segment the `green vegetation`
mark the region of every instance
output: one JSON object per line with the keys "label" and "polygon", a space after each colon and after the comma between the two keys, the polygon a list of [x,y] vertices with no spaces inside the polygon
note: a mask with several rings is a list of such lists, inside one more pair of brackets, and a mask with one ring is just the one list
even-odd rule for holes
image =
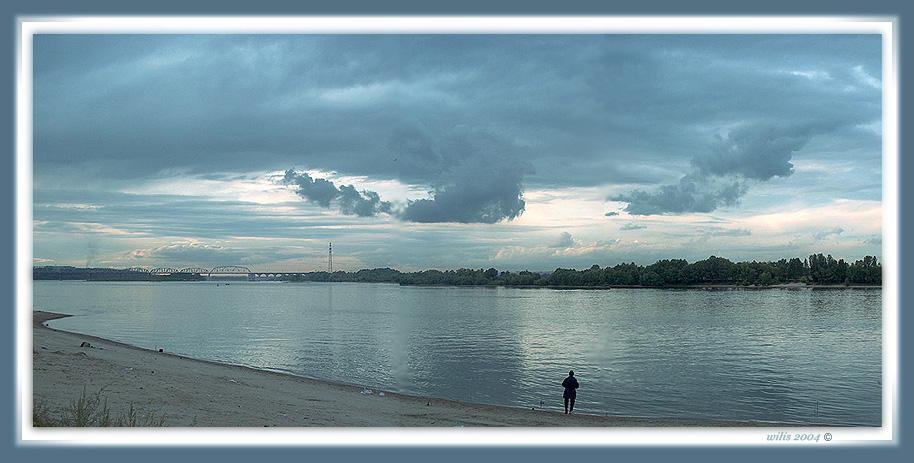
{"label": "green vegetation", "polygon": [[796,258],[767,262],[733,262],[724,258],[712,256],[707,259],[690,263],[682,259],[664,259],[647,266],[625,263],[603,268],[595,265],[586,270],[564,269],[560,268],[550,273],[499,271],[493,268],[485,269],[432,270],[404,273],[389,268],[361,270],[357,272],[317,272],[289,275],[292,281],[386,282],[407,285],[492,285],[517,286],[574,287],[638,286],[661,287],[716,285],[762,286],[792,283],[820,285],[882,285],[882,267],[875,257],[868,256],[851,264],[842,259],[836,260],[830,255],[814,254],[803,260]]}
{"label": "green vegetation", "polygon": [[[814,254],[803,260],[796,258],[765,262],[735,262],[716,256],[690,263],[682,259],[664,259],[647,266],[631,263],[623,263],[610,267],[593,266],[584,270],[558,268],[551,273],[524,271],[517,272],[499,271],[495,268],[483,269],[431,270],[404,272],[388,268],[365,269],[354,272],[339,271],[333,272],[284,273],[275,279],[288,281],[396,283],[404,285],[484,285],[562,287],[617,287],[631,286],[664,287],[721,285],[760,286],[794,283],[817,285],[882,285],[882,267],[875,257],[867,256],[853,263],[821,254]],[[190,274],[157,275],[114,269],[91,269],[94,276],[87,277],[83,270],[70,267],[34,267],[33,279],[77,279],[115,281],[180,281]],[[205,279],[198,274],[191,279]]]}
{"label": "green vegetation", "polygon": [[146,272],[138,272],[131,269],[99,268],[80,268],[69,266],[38,266],[33,268],[33,280],[67,280],[90,281],[201,281],[205,279],[201,274],[187,273],[161,274],[153,274]]}
{"label": "green vegetation", "polygon": [[119,415],[113,416],[107,402],[107,398],[102,397],[102,389],[93,395],[87,395],[84,387],[81,395],[57,414],[52,416],[52,411],[42,402],[33,404],[33,427],[160,427],[165,426],[166,414],[158,415],[153,412],[140,417],[139,412],[131,403],[128,410]]}

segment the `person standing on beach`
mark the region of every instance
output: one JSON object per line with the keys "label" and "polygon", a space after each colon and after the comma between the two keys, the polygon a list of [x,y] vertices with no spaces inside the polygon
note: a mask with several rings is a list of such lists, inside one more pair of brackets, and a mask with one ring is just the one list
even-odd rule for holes
{"label": "person standing on beach", "polygon": [[562,384],[564,391],[563,395],[565,412],[566,415],[573,410],[576,397],[576,389],[580,386],[574,375],[574,371],[569,371],[568,376],[564,380]]}

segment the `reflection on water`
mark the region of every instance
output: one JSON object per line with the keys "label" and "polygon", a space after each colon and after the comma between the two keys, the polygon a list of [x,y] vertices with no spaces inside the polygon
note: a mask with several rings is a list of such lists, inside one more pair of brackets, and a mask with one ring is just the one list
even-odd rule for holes
{"label": "reflection on water", "polygon": [[34,308],[78,315],[52,322],[55,327],[194,356],[413,394],[506,405],[561,408],[561,381],[570,368],[581,381],[576,410],[604,414],[870,425],[881,424],[881,290],[808,290],[722,291],[632,289],[604,291],[566,291],[495,288],[427,288],[377,284],[325,283],[167,283],[97,283],[35,281]]}

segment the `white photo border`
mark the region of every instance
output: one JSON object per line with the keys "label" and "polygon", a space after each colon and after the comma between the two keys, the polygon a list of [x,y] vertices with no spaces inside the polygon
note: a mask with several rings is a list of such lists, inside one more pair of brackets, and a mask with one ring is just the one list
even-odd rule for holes
{"label": "white photo border", "polygon": [[[638,446],[855,445],[866,444],[897,445],[898,394],[899,226],[898,54],[897,17],[805,16],[241,16],[46,16],[17,18],[16,147],[16,397],[17,445],[43,445],[312,446],[604,446],[617,445]],[[217,34],[233,34],[589,34],[873,34],[882,36],[883,122],[883,194],[882,423],[881,427],[636,428],[517,428],[495,429],[467,428],[231,428],[100,429],[34,428],[30,418],[32,406],[32,309],[32,133],[33,35],[38,34]],[[832,433],[830,442],[767,442],[766,435],[782,431],[794,433]]]}

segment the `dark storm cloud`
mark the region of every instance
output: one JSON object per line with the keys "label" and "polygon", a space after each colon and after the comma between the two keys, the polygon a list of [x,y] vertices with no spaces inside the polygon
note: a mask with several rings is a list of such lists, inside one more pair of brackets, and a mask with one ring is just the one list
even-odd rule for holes
{"label": "dark storm cloud", "polygon": [[635,215],[653,215],[674,213],[710,212],[720,207],[736,205],[739,199],[747,190],[746,182],[736,179],[718,180],[700,175],[690,174],[681,178],[677,184],[661,186],[653,191],[635,190],[630,193],[612,196],[608,199],[629,203],[624,209],[629,213]]}
{"label": "dark storm cloud", "polygon": [[381,201],[378,193],[366,190],[358,192],[353,185],[341,185],[339,188],[340,211],[344,214],[351,215],[356,215],[364,217],[377,215],[379,213],[391,213],[391,203],[386,201]]}
{"label": "dark storm cloud", "polygon": [[435,140],[424,130],[414,128],[399,130],[390,144],[399,165],[400,179],[421,178],[423,173],[432,174],[430,184],[432,188],[427,198],[410,201],[399,214],[403,220],[417,222],[494,223],[518,217],[526,207],[523,199],[524,177],[534,171],[525,157],[529,148],[484,129],[460,126],[443,133]]}
{"label": "dark storm cloud", "polygon": [[437,180],[433,181],[429,197],[410,201],[398,210],[394,211],[391,202],[382,201],[378,192],[364,190],[360,192],[352,185],[336,185],[329,180],[313,178],[305,172],[286,171],[282,183],[295,186],[298,196],[326,208],[338,203],[340,213],[366,217],[389,212],[403,221],[426,223],[454,222],[459,223],[494,223],[518,217],[524,211],[523,186],[524,175],[531,171],[529,164],[519,159],[518,148],[486,132],[458,130],[449,134],[439,146],[433,146],[422,131],[400,131],[394,139],[395,159],[413,173],[434,170],[438,172]]}
{"label": "dark storm cloud", "polygon": [[705,152],[691,159],[692,172],[682,177],[677,184],[661,186],[653,191],[636,190],[628,194],[616,195],[609,199],[627,202],[626,211],[635,215],[671,214],[698,212],[710,212],[720,207],[734,206],[739,203],[739,198],[748,192],[751,182],[763,182],[776,177],[787,177],[793,174],[794,166],[790,161],[795,153],[809,143],[815,133],[827,133],[836,129],[836,125],[820,124],[791,127],[756,125],[735,127],[724,136],[717,136],[712,146]]}
{"label": "dark storm cloud", "polygon": [[400,179],[422,178],[423,174],[432,174],[430,197],[409,201],[397,215],[405,221],[428,223],[445,222],[472,223],[494,223],[518,217],[525,209],[523,177],[532,172],[531,164],[523,158],[526,148],[485,130],[458,127],[442,134],[436,142],[425,132],[415,128],[398,130],[389,145],[399,166]]}
{"label": "dark storm cloud", "polygon": [[[389,221],[492,223],[516,219],[528,206],[524,191],[607,186],[633,215],[706,212],[740,203],[745,193],[765,181],[810,204],[830,199],[881,199],[881,36],[803,35],[287,35],[146,35],[37,35],[34,42],[34,172],[36,233],[53,241],[36,239],[36,257],[49,258],[70,248],[85,252],[85,234],[125,243],[139,234],[159,244],[187,239],[220,240],[238,236],[275,239],[345,237],[360,240],[359,256],[380,265],[425,267],[440,255],[417,250],[456,243],[462,254],[450,261],[454,265],[485,265],[498,230],[525,227],[487,227],[485,233],[464,236],[467,226],[427,232],[435,226],[411,227]],[[181,189],[180,179],[227,181],[283,170],[292,165],[380,182],[397,181],[409,191],[428,191],[428,196],[394,205],[382,194],[317,178],[295,178],[304,201],[271,205],[218,200]],[[175,185],[171,195],[121,195],[164,179]],[[53,200],[53,208],[36,205],[50,187],[69,193]],[[781,205],[782,199],[753,194],[752,206]],[[99,240],[99,254],[111,252],[112,241]],[[849,173],[833,168],[844,164],[856,167]],[[688,251],[708,255],[705,247]],[[388,247],[393,237],[404,241]],[[330,207],[342,214],[317,210]]]}
{"label": "dark storm cloud", "polygon": [[330,207],[330,203],[340,195],[340,192],[334,184],[326,179],[313,179],[307,172],[298,173],[291,169],[285,172],[283,179],[283,183],[287,185],[293,185],[297,187],[296,193],[304,198],[313,202],[325,208]]}
{"label": "dark storm cloud", "polygon": [[438,175],[450,164],[450,159],[444,157],[438,152],[430,135],[419,129],[412,127],[402,127],[394,129],[387,144],[387,148],[391,154],[392,162],[396,164],[398,177],[407,181],[414,179],[421,181]]}
{"label": "dark storm cloud", "polygon": [[719,137],[718,142],[708,153],[693,158],[692,163],[701,173],[720,176],[729,175],[738,175],[748,179],[767,180],[775,176],[787,177],[793,173],[793,165],[790,161],[794,153],[808,143],[812,135],[810,128],[786,128],[763,126],[748,126],[737,128],[728,133],[726,137]]}
{"label": "dark storm cloud", "polygon": [[[559,187],[616,183],[658,184],[667,168],[688,164],[712,133],[735,124],[793,127],[824,120],[866,123],[879,120],[880,41],[878,36],[506,36],[319,36],[42,36],[35,39],[35,160],[37,175],[72,164],[97,169],[98,175],[114,179],[141,178],[172,168],[207,174],[215,163],[224,171],[264,171],[299,165],[351,175],[399,179],[409,184],[439,186],[451,169],[462,162],[460,150],[442,149],[455,127],[484,131],[526,147],[524,158],[533,168],[524,183]],[[726,159],[708,158],[703,165],[710,170],[741,170],[756,176],[783,172],[783,162],[766,169],[732,167]],[[844,143],[858,138],[843,130],[833,135]]]}
{"label": "dark storm cloud", "polygon": [[306,173],[298,173],[290,169],[286,171],[283,183],[296,186],[298,195],[323,207],[328,207],[336,200],[342,213],[369,216],[384,212],[408,222],[431,223],[455,222],[460,223],[495,223],[516,218],[524,211],[523,178],[532,171],[530,164],[521,157],[524,148],[486,131],[460,127],[449,131],[436,142],[432,142],[428,134],[418,129],[399,129],[389,143],[394,161],[400,166],[400,178],[410,178],[418,181],[431,174],[429,197],[409,201],[396,211],[388,201],[382,201],[378,193],[370,191],[358,192],[353,185],[337,186],[325,179],[314,179]]}
{"label": "dark storm cloud", "polygon": [[303,198],[325,208],[329,208],[334,201],[338,204],[340,212],[347,215],[355,215],[363,217],[375,216],[380,213],[391,213],[391,202],[381,201],[379,194],[375,192],[364,190],[360,192],[352,185],[342,185],[338,187],[332,182],[325,179],[313,178],[306,172],[297,172],[289,168],[285,173],[282,182],[287,185],[295,186],[295,192]]}
{"label": "dark storm cloud", "polygon": [[525,171],[524,166],[505,162],[500,163],[484,158],[475,159],[455,168],[448,176],[448,182],[435,188],[430,194],[430,198],[410,201],[400,215],[405,220],[415,222],[493,223],[516,218],[525,210],[522,181]]}

